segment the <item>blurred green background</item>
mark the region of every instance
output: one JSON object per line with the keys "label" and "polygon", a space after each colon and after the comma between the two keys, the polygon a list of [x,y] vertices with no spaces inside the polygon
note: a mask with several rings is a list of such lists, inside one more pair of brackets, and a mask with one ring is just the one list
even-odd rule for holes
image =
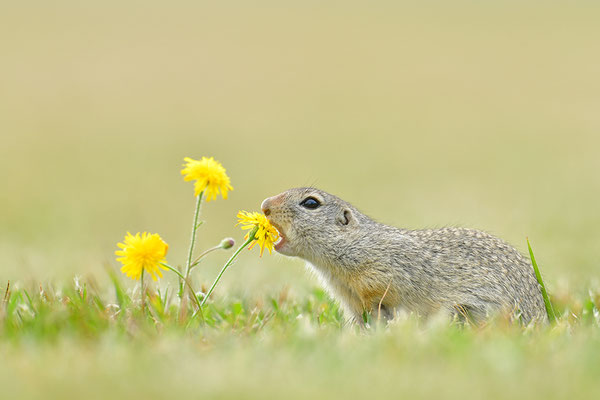
{"label": "blurred green background", "polygon": [[[600,243],[598,199],[600,195],[600,6],[594,2],[504,2],[492,5],[475,2],[328,2],[168,2],[23,2],[3,4],[0,16],[0,187],[0,280],[67,279],[75,274],[105,277],[105,268],[118,268],[113,253],[127,230],[159,232],[170,245],[169,262],[183,263],[188,245],[194,201],[192,184],[183,182],[179,172],[184,157],[213,156],[225,165],[235,188],[229,199],[204,204],[200,246],[207,247],[230,235],[240,241],[243,233],[233,226],[238,209],[259,210],[261,200],[293,186],[314,185],[342,197],[381,222],[411,228],[457,225],[483,229],[502,237],[524,252],[528,235],[551,291],[561,285],[585,285],[599,277]],[[243,256],[222,285],[257,294],[287,286],[300,291],[317,284],[304,272],[301,261],[266,255],[260,260],[256,251]],[[197,272],[199,280],[209,281],[230,254],[212,254]]]}

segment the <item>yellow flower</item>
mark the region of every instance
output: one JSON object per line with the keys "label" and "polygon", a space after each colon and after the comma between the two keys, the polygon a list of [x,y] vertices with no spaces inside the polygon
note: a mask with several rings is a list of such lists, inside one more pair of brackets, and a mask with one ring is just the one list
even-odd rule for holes
{"label": "yellow flower", "polygon": [[165,260],[166,254],[168,250],[168,244],[165,243],[158,234],[150,234],[146,232],[138,233],[134,236],[128,232],[124,239],[124,243],[118,243],[117,245],[121,250],[114,252],[118,256],[122,256],[116,259],[123,264],[121,271],[129,277],[135,280],[139,279],[143,270],[150,274],[155,281],[158,277],[163,278],[160,269],[168,270],[159,264]]}
{"label": "yellow flower", "polygon": [[215,200],[220,190],[223,199],[227,199],[228,190],[234,190],[230,183],[230,178],[227,176],[225,168],[217,161],[212,158],[202,157],[202,160],[195,160],[188,157],[183,159],[186,163],[181,171],[185,181],[190,181],[195,180],[195,196],[206,190],[206,201]]}
{"label": "yellow flower", "polygon": [[[252,249],[255,244],[258,243],[261,249],[260,256],[262,256],[265,247],[268,249],[270,254],[272,253],[273,245],[279,238],[279,234],[276,228],[269,223],[268,219],[263,214],[256,212],[251,213],[244,211],[239,211],[237,215],[238,221],[237,225],[242,225],[241,229],[246,230],[252,230],[256,225],[258,229],[255,235],[255,239],[248,249]],[[245,238],[247,240],[250,233],[248,233]]]}

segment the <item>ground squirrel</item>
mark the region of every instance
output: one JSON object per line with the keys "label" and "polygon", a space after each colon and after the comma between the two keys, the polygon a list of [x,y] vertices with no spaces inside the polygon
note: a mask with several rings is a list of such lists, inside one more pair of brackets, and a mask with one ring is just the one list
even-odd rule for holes
{"label": "ground squirrel", "polygon": [[426,316],[439,312],[479,321],[497,312],[515,312],[523,322],[547,320],[543,298],[530,261],[501,239],[477,230],[461,228],[414,230],[400,229],[375,222],[348,203],[335,196],[314,188],[295,188],[264,200],[261,207],[265,215],[278,230],[282,239],[274,247],[280,254],[303,258],[320,278],[332,296],[339,301],[347,317],[361,322],[366,311],[390,318],[400,309]]}

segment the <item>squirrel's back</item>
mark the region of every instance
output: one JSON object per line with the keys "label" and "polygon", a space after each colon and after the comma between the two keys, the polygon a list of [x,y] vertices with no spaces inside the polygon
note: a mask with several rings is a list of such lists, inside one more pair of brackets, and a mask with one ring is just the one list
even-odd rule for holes
{"label": "squirrel's back", "polygon": [[403,266],[401,261],[395,265],[398,269],[410,269],[415,276],[419,271],[424,279],[422,283],[430,285],[432,297],[440,304],[452,304],[460,312],[466,312],[479,320],[487,315],[501,309],[505,311],[518,313],[524,321],[543,318],[546,314],[540,289],[529,260],[522,256],[516,249],[497,237],[477,230],[461,228],[443,228],[445,229],[405,231],[406,236],[410,238],[412,246],[405,246],[404,251],[411,255],[409,264]]}
{"label": "squirrel's back", "polygon": [[361,319],[363,312],[381,311],[385,316],[392,316],[395,310],[403,309],[425,315],[441,311],[479,321],[491,314],[502,311],[516,313],[524,322],[547,319],[541,292],[530,262],[515,249],[500,239],[486,233],[472,229],[450,228],[423,230],[410,230],[400,229],[375,222],[348,203],[328,193],[312,188],[296,188],[265,200],[262,207],[265,214],[279,231],[282,239],[275,247],[279,253],[306,259],[350,317]]}

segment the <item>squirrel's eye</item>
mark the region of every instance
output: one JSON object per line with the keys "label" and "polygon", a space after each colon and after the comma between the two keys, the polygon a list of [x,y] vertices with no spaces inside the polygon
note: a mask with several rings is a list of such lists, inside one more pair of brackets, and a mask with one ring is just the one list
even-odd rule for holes
{"label": "squirrel's eye", "polygon": [[321,204],[318,200],[312,197],[309,197],[301,201],[300,205],[308,209],[314,209],[318,208]]}

